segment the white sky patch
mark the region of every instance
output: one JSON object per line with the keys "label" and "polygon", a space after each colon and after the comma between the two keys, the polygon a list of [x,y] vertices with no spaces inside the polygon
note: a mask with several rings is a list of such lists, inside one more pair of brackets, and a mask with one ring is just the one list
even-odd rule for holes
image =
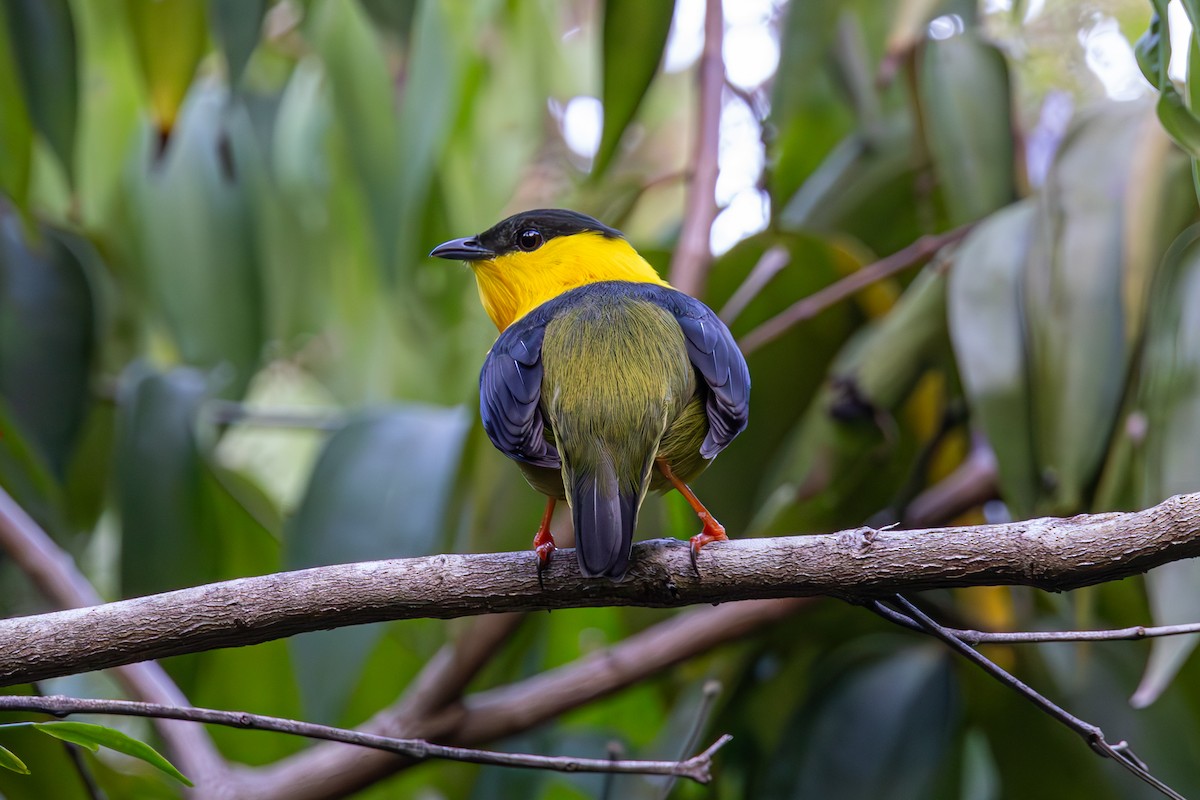
{"label": "white sky patch", "polygon": [[714,255],[722,255],[743,239],[766,228],[769,220],[770,212],[770,204],[768,196],[758,189],[745,189],[737,194],[725,209],[717,215],[710,232],[710,248]]}
{"label": "white sky patch", "polygon": [[727,77],[732,84],[746,90],[757,88],[774,74],[778,66],[780,54],[779,45],[770,27],[762,22],[750,25],[735,25],[727,29],[723,43],[723,52]]}
{"label": "white sky patch", "polygon": [[704,37],[705,0],[677,0],[665,52],[663,69],[668,73],[680,72],[692,66],[699,57],[703,49]]}
{"label": "white sky patch", "polygon": [[1143,95],[1149,89],[1137,64],[1132,45],[1122,33],[1115,18],[1098,13],[1093,17],[1094,23],[1088,28],[1079,31],[1080,41],[1085,50],[1085,59],[1088,67],[1102,83],[1109,98],[1118,101],[1132,100]]}
{"label": "white sky patch", "polygon": [[727,205],[737,195],[746,189],[755,187],[765,166],[765,155],[760,124],[743,101],[727,95],[722,108],[718,154],[718,177],[716,185],[716,198],[719,205]]}
{"label": "white sky patch", "polygon": [[1186,78],[1189,48],[1192,25],[1180,0],[1171,0],[1168,6],[1168,15],[1169,35],[1172,52],[1170,62],[1168,66],[1168,75],[1173,81],[1184,82]]}
{"label": "white sky patch", "polygon": [[600,100],[592,96],[580,95],[570,99],[563,108],[561,123],[564,140],[570,149],[579,156],[590,159],[594,157],[600,143],[603,121],[603,107]]}
{"label": "white sky patch", "polygon": [[929,22],[927,31],[930,37],[935,40],[944,40],[964,32],[965,26],[962,17],[956,14],[938,16]]}

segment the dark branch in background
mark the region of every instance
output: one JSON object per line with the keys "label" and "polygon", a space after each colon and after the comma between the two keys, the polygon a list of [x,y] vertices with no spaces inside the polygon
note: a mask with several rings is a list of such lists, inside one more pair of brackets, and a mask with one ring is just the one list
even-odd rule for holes
{"label": "dark branch in background", "polygon": [[437,556],[330,566],[228,581],[93,607],[0,621],[0,685],[9,685],[155,658],[266,641],[318,629],[407,618],[449,618],[499,612],[624,605],[670,607],[737,600],[822,595],[850,598],[973,585],[1026,585],[1057,592],[1137,574],[1167,562],[1200,555],[1200,494],[1180,495],[1144,511],[913,531],[879,531],[867,528],[820,535],[734,540],[705,547],[694,570],[688,542],[660,539],[635,545],[630,574],[620,582],[583,578],[569,550],[552,561],[540,590],[532,552]]}
{"label": "dark branch in background", "polygon": [[722,51],[724,28],[722,0],[707,0],[706,8],[704,45],[699,64],[699,95],[698,110],[699,120],[692,178],[688,191],[680,235],[670,266],[670,282],[682,292],[701,297],[706,281],[706,274],[712,259],[710,244],[711,226],[717,214],[715,191],[718,173],[718,157],[720,122],[725,74]]}
{"label": "dark branch in background", "polygon": [[[100,605],[104,601],[76,566],[71,556],[57,546],[45,531],[0,487],[0,547],[32,581],[41,593],[62,609]],[[226,763],[204,730],[195,726],[160,719],[155,725],[174,758],[199,783],[220,783],[227,772]],[[146,701],[168,705],[187,705],[187,699],[158,663],[130,663],[115,670],[115,677],[131,695]]]}
{"label": "dark branch in background", "polygon": [[219,725],[236,728],[267,731],[338,742],[395,753],[415,760],[440,759],[489,765],[572,772],[614,773],[685,777],[703,784],[711,781],[711,757],[732,738],[724,735],[700,754],[682,761],[646,761],[595,759],[498,752],[434,744],[420,739],[401,739],[300,721],[249,713],[114,700],[85,699],[61,696],[0,696],[0,711],[45,713],[58,717],[84,713],[160,718]]}
{"label": "dark branch in background", "polygon": [[286,411],[278,409],[261,409],[238,402],[215,398],[206,401],[202,407],[202,413],[217,426],[226,426],[236,424],[245,424],[261,427],[292,429],[304,429],[331,432],[344,427],[347,415],[332,411]]}
{"label": "dark branch in background", "polygon": [[[405,697],[398,704],[377,714],[361,728],[374,733],[438,740],[467,747],[511,736],[548,722],[564,712],[592,703],[718,646],[741,639],[764,626],[789,617],[812,601],[803,599],[742,602],[688,611],[568,664],[509,685],[483,691],[437,707],[422,688],[438,686],[443,666],[473,661],[471,653],[495,652],[493,641],[480,641],[473,628],[466,631],[425,667]],[[350,794],[414,763],[390,754],[323,743],[303,753],[238,775],[241,793],[262,800],[314,800]],[[460,689],[468,671],[460,668],[451,682]],[[515,616],[486,617],[473,621],[477,625]]]}
{"label": "dark branch in background", "polygon": [[[1099,727],[1074,716],[991,661],[956,636],[955,632],[942,626],[902,596],[896,595],[884,601],[873,601],[871,608],[886,618],[906,627],[914,627],[940,640],[1003,684],[1023,695],[1041,710],[1083,738],[1092,750],[1101,756],[1113,759],[1125,769],[1172,800],[1187,800],[1150,773],[1146,764],[1137,757],[1126,742],[1109,743]],[[885,602],[899,610],[889,609]]]}
{"label": "dark branch in background", "polygon": [[924,263],[944,247],[965,237],[976,223],[971,223],[942,234],[923,236],[905,248],[862,268],[842,279],[802,299],[749,332],[738,341],[743,353],[748,354],[782,336],[795,325],[812,318],[828,308],[870,285],[911,267]]}

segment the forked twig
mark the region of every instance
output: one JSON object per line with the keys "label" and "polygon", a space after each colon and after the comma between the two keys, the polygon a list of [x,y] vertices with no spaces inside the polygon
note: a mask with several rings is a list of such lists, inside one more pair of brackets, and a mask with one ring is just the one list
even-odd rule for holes
{"label": "forked twig", "polygon": [[[916,627],[942,641],[952,649],[973,662],[998,681],[1021,694],[1043,711],[1080,736],[1094,752],[1113,759],[1128,771],[1172,800],[1185,800],[1184,797],[1150,773],[1146,765],[1132,750],[1126,741],[1110,744],[1100,728],[1071,714],[981,654],[957,636],[954,631],[942,626],[901,595],[895,594],[884,600],[871,601],[868,607],[885,618],[909,628]],[[899,607],[899,613],[887,607],[886,603]],[[900,621],[899,617],[906,617],[908,621]]]}

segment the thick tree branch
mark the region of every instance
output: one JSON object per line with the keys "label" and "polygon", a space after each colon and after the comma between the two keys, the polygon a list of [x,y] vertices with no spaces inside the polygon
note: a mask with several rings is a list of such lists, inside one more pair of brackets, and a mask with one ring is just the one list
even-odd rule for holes
{"label": "thick tree branch", "polygon": [[658,775],[685,777],[700,783],[711,782],[711,757],[732,737],[722,736],[701,754],[679,761],[637,761],[549,756],[491,751],[435,744],[419,739],[402,739],[278,717],[194,707],[183,707],[127,701],[90,699],[59,696],[0,696],[0,711],[38,712],[60,717],[83,713],[121,715],[204,723],[244,729],[268,731],[338,742],[395,753],[417,760],[440,759],[491,765],[571,772]]}
{"label": "thick tree branch", "polygon": [[692,568],[687,542],[658,539],[636,545],[629,575],[621,582],[582,578],[570,551],[560,552],[545,575],[545,590],[540,589],[532,552],[450,555],[333,566],[234,580],[88,608],[0,621],[0,686],[167,656],[260,642],[317,629],[406,618],[445,618],[506,611],[623,605],[667,607],[748,599],[827,595],[849,598],[972,585],[1024,585],[1059,591],[1125,577],[1171,561],[1200,555],[1200,493],[1176,496],[1148,510],[980,526],[910,531],[850,530],[832,534],[739,540],[707,546],[700,554],[698,572]]}

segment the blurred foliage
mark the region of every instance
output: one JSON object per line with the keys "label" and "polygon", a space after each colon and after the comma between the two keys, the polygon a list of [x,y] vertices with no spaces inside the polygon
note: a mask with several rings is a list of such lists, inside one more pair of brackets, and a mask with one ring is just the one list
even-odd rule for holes
{"label": "blurred foliage", "polygon": [[[482,435],[475,410],[476,371],[493,336],[468,272],[424,257],[431,246],[532,206],[573,206],[621,227],[656,266],[666,265],[679,225],[695,112],[694,67],[665,58],[697,4],[532,0],[381,2],[377,0],[126,0],[113,8],[82,0],[6,0],[0,7],[0,482],[79,562],[110,598],[307,565],[424,553],[527,548],[542,502]],[[697,484],[729,530],[751,536],[904,521],[910,504],[983,445],[996,455],[999,498],[962,521],[1141,507],[1200,484],[1200,261],[1193,176],[1200,151],[1200,80],[1171,78],[1167,3],[1117,0],[1056,4],[915,0],[764,2],[755,22],[779,43],[778,70],[760,85],[726,91],[725,105],[754,121],[755,136],[736,147],[764,148],[766,168],[747,191],[770,210],[765,225],[716,258],[705,298],[742,337],[798,299],[923,236],[974,223],[972,233],[923,268],[875,285],[748,354],[755,390],[751,427]],[[632,757],[674,758],[700,710],[707,678],[725,686],[701,733],[733,732],[714,789],[677,784],[673,797],[1142,798],[1147,790],[972,668],[854,608],[825,601],[798,618],[503,743],[502,747],[600,757],[614,740]],[[172,659],[167,666],[194,703],[353,725],[393,700],[455,627],[432,619],[322,633],[249,648]],[[1200,744],[1200,675],[1188,639],[992,650],[991,655],[1086,718],[1131,741],[1157,774],[1187,795],[1200,792],[1193,756]],[[1072,598],[989,588],[931,596],[944,615],[969,626],[1032,629],[1186,621],[1200,618],[1200,576],[1188,561]],[[479,680],[482,689],[558,666],[664,619],[665,611],[589,609],[531,617]],[[365,792],[362,796],[593,797],[603,779],[430,763]],[[0,740],[33,774],[0,773],[3,797],[85,797],[61,746],[7,729]],[[172,796],[177,788],[136,764],[86,757],[109,796]],[[1149,84],[1118,93],[1099,78],[1092,47],[1103,33],[1129,59],[1135,57]],[[214,731],[228,758],[256,766],[296,751],[296,741]],[[607,111],[588,153],[563,132],[579,96],[600,98]],[[1,555],[0,611],[26,614],[48,607]],[[693,522],[672,498],[648,501],[642,533],[690,536]],[[664,783],[621,776],[608,796],[659,798]],[[112,692],[100,675],[72,677],[72,692]]]}

